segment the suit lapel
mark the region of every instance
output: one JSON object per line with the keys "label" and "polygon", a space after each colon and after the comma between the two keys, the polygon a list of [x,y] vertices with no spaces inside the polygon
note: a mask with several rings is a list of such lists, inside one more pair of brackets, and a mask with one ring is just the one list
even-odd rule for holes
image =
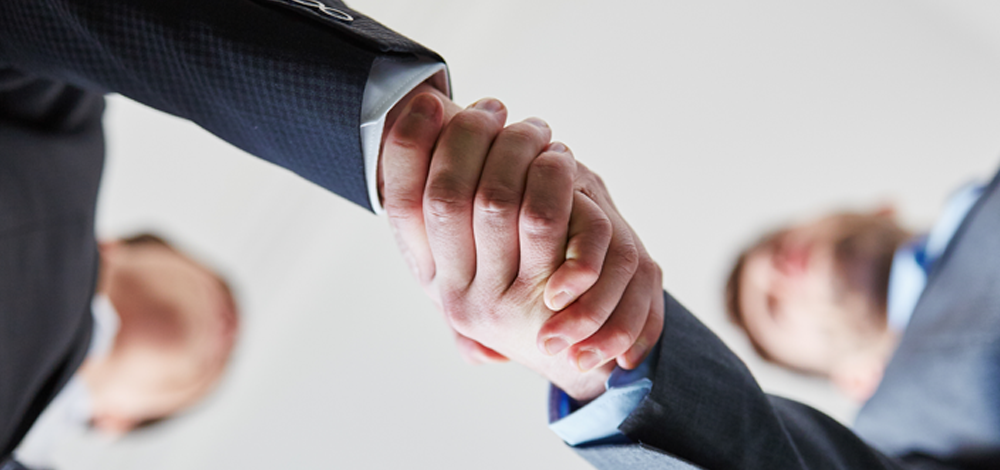
{"label": "suit lapel", "polygon": [[996,398],[1000,392],[1000,188],[1000,174],[989,185],[967,216],[931,272],[914,314],[875,394],[863,407],[856,420],[855,429],[863,437],[884,452],[897,455],[918,452],[948,460],[1000,449],[1000,403]]}

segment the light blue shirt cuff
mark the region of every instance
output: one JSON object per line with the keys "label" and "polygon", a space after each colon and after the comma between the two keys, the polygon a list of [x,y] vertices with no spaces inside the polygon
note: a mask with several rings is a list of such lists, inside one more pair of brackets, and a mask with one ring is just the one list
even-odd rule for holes
{"label": "light blue shirt cuff", "polygon": [[597,441],[627,443],[632,442],[617,429],[621,424],[638,406],[651,390],[653,381],[649,378],[654,354],[649,355],[642,365],[632,371],[616,368],[606,382],[606,392],[578,410],[572,412],[572,399],[563,391],[554,385],[550,386],[550,429],[571,446],[577,446]]}

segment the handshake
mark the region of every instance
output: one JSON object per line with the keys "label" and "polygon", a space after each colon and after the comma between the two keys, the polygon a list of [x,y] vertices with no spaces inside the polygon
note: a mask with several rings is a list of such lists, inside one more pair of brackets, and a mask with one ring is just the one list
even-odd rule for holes
{"label": "handshake", "polygon": [[600,177],[575,160],[567,146],[551,141],[551,130],[543,120],[532,118],[506,126],[507,109],[496,99],[484,99],[463,110],[427,83],[414,90],[387,116],[378,173],[379,193],[400,249],[415,277],[454,330],[459,351],[468,362],[481,363],[513,360],[541,374],[581,404],[598,397],[615,365],[629,370],[641,364],[659,338],[663,325],[664,309],[660,269],[616,209]]}

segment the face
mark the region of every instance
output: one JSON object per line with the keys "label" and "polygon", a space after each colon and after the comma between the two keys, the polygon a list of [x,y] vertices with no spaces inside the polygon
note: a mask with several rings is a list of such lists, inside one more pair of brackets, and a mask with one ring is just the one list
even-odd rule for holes
{"label": "face", "polygon": [[215,274],[168,247],[154,243],[127,245],[113,243],[102,247],[101,289],[110,299],[122,322],[112,350],[107,357],[85,364],[85,376],[92,394],[95,427],[114,433],[123,433],[141,423],[169,416],[194,403],[208,392],[222,373],[235,339],[236,318],[231,296]]}
{"label": "face", "polygon": [[884,299],[893,252],[906,235],[884,214],[838,214],[782,230],[766,238],[748,251],[739,278],[739,308],[746,331],[765,353],[777,362],[801,370],[826,375],[845,354],[854,349],[868,336],[884,329]]}

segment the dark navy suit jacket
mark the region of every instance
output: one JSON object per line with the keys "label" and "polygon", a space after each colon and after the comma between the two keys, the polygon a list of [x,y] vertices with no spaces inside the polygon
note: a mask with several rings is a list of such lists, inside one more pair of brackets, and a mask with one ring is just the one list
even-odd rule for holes
{"label": "dark navy suit jacket", "polygon": [[[378,56],[403,59],[436,55],[333,0],[40,0],[4,0],[0,2],[0,463],[10,454],[41,411],[82,362],[90,334],[89,302],[96,281],[97,257],[93,229],[94,208],[103,158],[101,119],[104,93],[113,91],[190,120],[252,154],[289,169],[323,187],[367,208],[368,202],[359,132],[361,102],[370,67]],[[971,214],[935,270],[882,386],[858,419],[859,436],[808,406],[763,394],[743,364],[688,311],[667,294],[665,325],[651,393],[620,427],[637,445],[578,448],[582,455],[600,468],[818,469],[940,468],[998,468],[997,370],[1000,332],[1000,194],[995,181]]]}
{"label": "dark navy suit jacket", "polygon": [[360,137],[361,102],[371,66],[378,56],[406,60],[439,56],[335,1],[289,0],[0,0],[0,463],[6,459],[40,413],[82,362],[90,336],[89,304],[97,278],[97,253],[94,235],[94,211],[104,154],[101,121],[104,93],[116,92],[194,122],[245,151],[283,167],[363,207],[369,207]]}

